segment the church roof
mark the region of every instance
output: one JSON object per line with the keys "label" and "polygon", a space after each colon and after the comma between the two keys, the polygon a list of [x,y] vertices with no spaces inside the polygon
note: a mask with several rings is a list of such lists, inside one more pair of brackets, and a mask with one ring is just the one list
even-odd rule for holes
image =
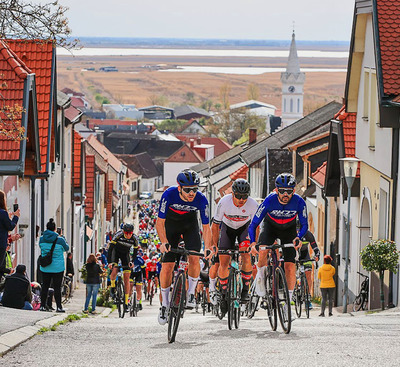
{"label": "church roof", "polygon": [[298,57],[295,39],[295,34],[293,31],[292,36],[292,40],[291,42],[289,55],[288,62],[286,70],[286,73],[291,73],[296,74],[300,73],[300,65]]}

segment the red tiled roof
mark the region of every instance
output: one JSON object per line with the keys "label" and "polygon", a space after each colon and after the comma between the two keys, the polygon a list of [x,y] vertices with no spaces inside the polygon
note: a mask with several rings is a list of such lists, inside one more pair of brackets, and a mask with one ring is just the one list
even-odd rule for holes
{"label": "red tiled roof", "polygon": [[345,106],[343,106],[341,110],[334,117],[342,122],[346,157],[355,157],[356,132],[356,113],[351,113],[345,112]]}
{"label": "red tiled roof", "polygon": [[243,165],[242,167],[237,170],[229,176],[233,181],[237,179],[242,178],[247,180],[247,176],[248,170],[249,170],[247,165]]}
{"label": "red tiled roof", "polygon": [[103,159],[107,161],[110,166],[118,173],[122,171],[123,167],[123,165],[121,161],[113,154],[100,142],[97,139],[94,135],[90,135],[87,140],[87,141],[93,149],[97,151],[97,152]]}
{"label": "red tiled roof", "polygon": [[[9,47],[6,43],[0,40],[0,86],[5,82],[5,87],[1,89],[2,103],[1,108],[4,109],[17,106],[23,108],[23,101],[24,81],[31,72],[27,67]],[[20,142],[12,140],[0,134],[0,160],[18,160],[20,153]],[[21,124],[21,116],[20,116],[12,122],[17,126]],[[8,119],[0,111],[0,118],[5,121]]]}
{"label": "red tiled roof", "polygon": [[77,108],[80,107],[84,107],[84,102],[82,98],[81,97],[77,97],[73,96],[69,98],[71,98],[71,105]]}
{"label": "red tiled roof", "polygon": [[93,155],[86,155],[86,190],[85,209],[85,213],[89,218],[93,218],[94,214],[94,198],[95,164],[95,156]]}
{"label": "red tiled roof", "polygon": [[64,113],[65,113],[65,117],[71,122],[72,122],[76,119],[82,114],[81,111],[80,111],[73,106],[71,105],[70,107],[66,109]]}
{"label": "red tiled roof", "polygon": [[194,139],[196,144],[197,140],[197,139],[201,139],[201,144],[205,144],[214,145],[214,157],[215,157],[231,149],[233,147],[226,142],[219,138],[215,137],[201,137],[190,135],[175,134],[176,138],[189,144],[190,140],[190,139]]}
{"label": "red tiled roof", "polygon": [[129,126],[134,125],[132,126],[137,126],[138,124],[137,120],[128,120],[108,119],[103,119],[105,120],[97,119],[93,119],[89,120],[89,128],[93,130],[95,126],[112,125],[119,126]]}
{"label": "red tiled roof", "polygon": [[400,2],[391,0],[377,0],[377,16],[379,32],[379,44],[381,56],[381,61],[384,93],[389,96],[400,94]]}
{"label": "red tiled roof", "polygon": [[53,60],[53,54],[55,47],[52,41],[10,40],[6,40],[9,46],[18,56],[35,74],[37,99],[39,134],[40,144],[41,164],[42,162],[41,172],[45,172],[47,159],[47,150],[50,143],[49,130],[49,126],[51,91],[52,72],[56,73],[56,70],[52,70]]}
{"label": "red tiled roof", "polygon": [[113,192],[113,182],[114,181],[110,180],[108,182],[107,194],[106,201],[106,219],[107,221],[111,221],[112,213]]}
{"label": "red tiled roof", "polygon": [[81,187],[81,157],[82,141],[82,137],[78,132],[74,131],[74,135],[73,142],[74,145],[73,150],[74,157],[73,174],[73,186],[78,188]]}
{"label": "red tiled roof", "polygon": [[316,182],[322,186],[324,186],[326,173],[327,162],[325,161],[313,174],[312,172],[312,177]]}
{"label": "red tiled roof", "polygon": [[195,151],[191,149],[187,145],[183,145],[182,147],[175,152],[168,158],[164,161],[167,162],[185,162],[196,163],[200,163],[204,161],[199,154]]}

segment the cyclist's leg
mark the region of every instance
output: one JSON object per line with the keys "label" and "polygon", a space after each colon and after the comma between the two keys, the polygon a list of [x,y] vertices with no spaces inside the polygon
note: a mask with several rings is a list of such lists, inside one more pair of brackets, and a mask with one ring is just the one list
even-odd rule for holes
{"label": "cyclist's leg", "polygon": [[[230,228],[224,223],[222,223],[221,226],[219,239],[218,244],[218,250],[235,250],[236,231]],[[223,293],[226,293],[229,273],[229,268],[231,257],[228,255],[224,255],[220,254],[219,257],[220,263],[218,271],[218,275],[220,280],[220,284],[222,288]]]}
{"label": "cyclist's leg", "polygon": [[138,272],[135,277],[135,281],[137,296],[137,300],[140,305],[141,305],[142,297],[142,293],[143,277],[142,272]]}
{"label": "cyclist's leg", "polygon": [[130,290],[130,277],[131,271],[129,267],[129,251],[125,253],[123,252],[120,253],[120,258],[123,271],[123,276],[125,292],[125,304],[128,305]]}
{"label": "cyclist's leg", "polygon": [[[241,273],[243,286],[242,293],[242,299],[245,300],[248,294],[250,282],[252,274],[252,269],[251,258],[249,253],[243,253],[239,256],[241,256]],[[239,245],[239,251],[247,251],[250,245],[250,242],[248,238],[248,227],[249,223],[242,227],[242,231],[238,237]]]}
{"label": "cyclist's leg", "polygon": [[209,290],[211,292],[215,292],[216,290],[216,285],[219,268],[220,263],[219,262],[219,257],[218,254],[215,258],[215,263],[210,267],[209,274],[210,283]]}
{"label": "cyclist's leg", "polygon": [[112,270],[110,274],[111,288],[115,288],[115,281],[117,276],[118,270],[118,266],[117,268],[118,263],[118,259],[115,246],[110,246],[109,252],[110,250],[111,254],[109,255],[111,260],[110,263],[112,266]]}
{"label": "cyclist's leg", "polygon": [[[290,248],[284,248],[282,249],[284,261],[285,277],[286,277],[289,293],[289,299],[292,300],[293,291],[296,281],[296,264],[295,266],[296,250],[292,247]],[[292,243],[294,238],[297,236],[296,226],[292,225],[283,232],[278,238],[280,238],[282,244]]]}

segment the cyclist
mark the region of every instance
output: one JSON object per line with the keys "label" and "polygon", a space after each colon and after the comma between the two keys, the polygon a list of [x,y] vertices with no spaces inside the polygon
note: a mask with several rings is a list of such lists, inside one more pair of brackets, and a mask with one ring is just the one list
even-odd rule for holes
{"label": "cyclist", "polygon": [[152,259],[147,261],[146,265],[146,269],[147,277],[146,276],[147,282],[147,294],[150,294],[150,282],[153,277],[153,279],[155,287],[155,292],[157,291],[158,285],[157,268],[157,264],[158,260],[156,256],[153,256]]}
{"label": "cyclist", "polygon": [[[302,238],[301,247],[299,251],[299,261],[311,260],[309,250],[309,244],[314,252],[314,257],[317,262],[320,256],[320,251],[316,242],[313,234],[308,230]],[[312,261],[304,262],[303,264],[308,285],[309,293],[311,293],[312,276],[311,271],[312,273]],[[310,300],[308,305],[309,309],[313,308],[311,301]]]}
{"label": "cyclist", "polygon": [[[247,250],[250,244],[248,233],[248,227],[257,210],[258,206],[257,202],[249,196],[250,190],[250,186],[246,179],[239,178],[232,185],[232,190],[233,194],[227,194],[219,201],[215,212],[211,229],[212,235],[213,246],[217,246],[219,250],[234,250],[236,239],[239,244],[239,251]],[[225,297],[227,290],[229,271],[231,256],[226,254],[219,254],[219,261],[220,263],[218,273],[223,299],[222,297],[221,308],[222,313],[227,313],[227,303]],[[242,302],[248,301],[249,282],[252,274],[252,267],[249,253],[241,255],[241,269],[243,284],[243,288],[241,296]]]}
{"label": "cyclist", "polygon": [[[166,311],[169,306],[169,300],[170,288],[172,281],[172,276],[177,255],[169,251],[168,244],[173,248],[177,248],[182,236],[188,250],[200,251],[202,246],[199,226],[198,223],[197,212],[200,212],[203,231],[203,236],[206,248],[211,250],[211,232],[209,224],[209,205],[205,195],[198,191],[200,179],[197,173],[189,168],[180,172],[177,177],[177,181],[178,185],[169,188],[162,194],[156,226],[156,229],[161,242],[160,250],[163,254],[162,265],[160,276],[160,282],[162,297],[162,304],[158,320],[161,325],[167,324],[167,315]],[[192,309],[195,305],[195,290],[200,271],[199,257],[195,256],[188,256],[189,265],[188,270],[188,276],[187,307]]]}
{"label": "cyclist", "polygon": [[139,306],[139,310],[142,310],[142,295],[143,275],[143,271],[146,265],[144,260],[142,256],[144,252],[138,251],[134,249],[132,254],[130,268],[131,266],[130,279],[130,283],[131,283],[130,287],[129,296],[131,296],[133,292],[133,287],[136,286],[137,299]]}
{"label": "cyclist", "polygon": [[[296,269],[295,265],[296,249],[301,247],[300,239],[305,235],[308,229],[306,203],[295,191],[296,182],[294,176],[288,173],[283,173],[278,175],[275,181],[276,187],[272,193],[268,195],[258,209],[249,227],[249,233],[251,244],[251,252],[254,256],[258,253],[256,246],[256,229],[263,220],[263,226],[258,241],[258,245],[272,245],[276,239],[280,239],[282,244],[293,243],[295,247],[283,248],[284,266],[289,292],[290,300],[292,299],[293,291],[296,279],[295,271]],[[259,296],[265,296],[265,267],[267,263],[268,250],[261,250],[259,256],[259,260],[257,265],[256,290]],[[300,227],[298,233],[296,230],[296,218],[299,217]]]}
{"label": "cyclist", "polygon": [[123,276],[125,288],[125,308],[127,309],[129,299],[130,287],[129,281],[130,277],[130,269],[129,264],[131,246],[134,250],[133,256],[136,256],[138,245],[137,240],[133,233],[134,226],[129,223],[124,223],[121,230],[118,231],[110,242],[108,254],[108,265],[110,269],[112,269],[110,276],[111,286],[110,293],[113,298],[115,295],[115,282],[118,271],[118,264],[120,260],[123,271]]}

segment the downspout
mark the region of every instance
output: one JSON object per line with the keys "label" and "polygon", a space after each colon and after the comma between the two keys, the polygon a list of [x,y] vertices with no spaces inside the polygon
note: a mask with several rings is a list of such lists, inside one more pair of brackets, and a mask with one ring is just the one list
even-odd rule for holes
{"label": "downspout", "polygon": [[65,149],[64,134],[65,136],[64,125],[64,110],[62,107],[61,112],[62,113],[61,120],[60,133],[61,145],[60,149],[61,161],[61,214],[61,222],[60,227],[61,227],[63,231],[65,231],[64,222],[64,209],[65,205],[64,200],[65,182],[64,184],[65,176],[65,159],[64,155]]}
{"label": "downspout", "polygon": [[36,262],[35,255],[36,233],[36,220],[35,211],[36,211],[35,204],[36,200],[35,185],[36,176],[31,176],[31,224],[30,222],[31,230],[31,261],[30,259],[31,265],[31,271],[30,278],[31,280],[35,279],[35,268]]}
{"label": "downspout", "polygon": [[322,188],[322,197],[324,201],[324,224],[325,222],[324,229],[324,255],[328,254],[327,253],[327,233],[328,215],[327,211],[328,207],[328,200],[326,196],[325,189],[326,188]]}
{"label": "downspout", "polygon": [[45,185],[44,180],[41,180],[41,218],[41,231],[43,232],[45,229],[45,198]]}
{"label": "downspout", "polygon": [[[391,230],[390,237],[393,242],[395,240],[396,218],[397,189],[398,181],[399,157],[399,128],[393,128],[392,139],[392,164],[391,171],[392,169],[393,186],[392,207],[391,226]],[[398,298],[398,294],[396,299],[393,298],[393,280],[394,276],[393,272],[389,272],[389,283],[388,306],[389,308],[393,307],[397,304]]]}

